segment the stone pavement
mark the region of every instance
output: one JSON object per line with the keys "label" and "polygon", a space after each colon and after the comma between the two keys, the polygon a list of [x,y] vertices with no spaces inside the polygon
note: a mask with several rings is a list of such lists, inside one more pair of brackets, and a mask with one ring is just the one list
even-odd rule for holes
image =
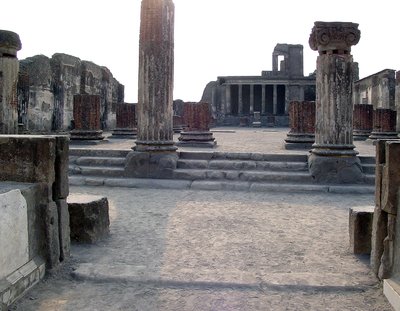
{"label": "stone pavement", "polygon": [[55,272],[31,291],[12,310],[32,311],[69,310],[287,310],[372,310],[387,311],[392,310],[382,294],[381,286],[368,268],[368,258],[354,256],[349,252],[348,219],[348,208],[373,204],[373,195],[361,195],[253,193],[248,192],[167,190],[91,187],[71,187],[71,192],[107,196],[110,203],[111,234],[106,240],[95,245],[73,245],[71,261],[59,271]]}
{"label": "stone pavement", "polygon": [[[238,152],[267,153],[265,154],[276,153],[285,153],[308,154],[308,150],[288,150],[284,149],[284,140],[290,128],[268,128],[224,127],[218,127],[211,129],[217,143],[217,147],[213,149],[211,148],[201,148],[179,147],[177,151],[199,151]],[[102,143],[97,145],[72,145],[71,148],[109,149],[124,150],[130,150],[135,144],[135,140],[119,139],[108,139],[106,143]],[[372,143],[364,141],[355,141],[354,143],[359,154],[365,156],[375,156],[375,148]],[[174,141],[178,141],[179,134],[174,134]],[[111,133],[104,133],[108,137]]]}

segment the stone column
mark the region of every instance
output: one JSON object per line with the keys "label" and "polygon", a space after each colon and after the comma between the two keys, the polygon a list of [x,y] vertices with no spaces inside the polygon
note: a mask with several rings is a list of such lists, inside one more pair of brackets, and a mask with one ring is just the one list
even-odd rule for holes
{"label": "stone column", "polygon": [[366,104],[355,104],[353,114],[353,134],[354,140],[366,140],[371,133],[373,128],[373,106]]}
{"label": "stone column", "polygon": [[275,116],[277,113],[277,103],[278,105],[277,98],[277,85],[275,85],[277,84],[273,85],[273,115]]}
{"label": "stone column", "polygon": [[178,146],[187,147],[210,147],[212,148],[216,146],[216,142],[212,132],[210,131],[209,126],[211,119],[211,114],[209,104],[204,102],[202,103],[185,103],[184,108],[184,121],[186,128],[182,131],[177,144]]}
{"label": "stone column", "polygon": [[291,101],[289,105],[289,116],[290,130],[285,141],[285,149],[311,149],[315,139],[315,102],[311,101]]}
{"label": "stone column", "polygon": [[289,85],[285,85],[285,114],[288,114],[289,110],[289,100],[290,96],[289,91]]}
{"label": "stone column", "polygon": [[73,106],[74,128],[71,132],[71,140],[81,140],[85,141],[102,140],[104,139],[103,132],[101,129],[101,124],[100,120],[101,116],[100,107],[100,103],[101,99],[99,95],[93,95],[81,94],[79,95],[74,95],[73,100]]}
{"label": "stone column", "polygon": [[254,86],[252,83],[250,86],[250,106],[249,113],[250,115],[254,113]]}
{"label": "stone column", "polygon": [[231,106],[231,85],[227,84],[226,87],[226,91],[225,95],[226,99],[226,114],[230,115],[232,113]]}
{"label": "stone column", "polygon": [[362,182],[364,178],[360,162],[357,156],[358,152],[354,150],[352,131],[353,111],[352,99],[353,77],[353,58],[350,53],[352,45],[357,44],[360,38],[360,32],[358,28],[358,24],[342,22],[315,22],[309,41],[311,48],[319,52],[317,60],[316,99],[316,120],[315,143],[308,160],[310,172],[316,182],[347,183]]}
{"label": "stone column", "polygon": [[266,111],[266,86],[264,83],[262,86],[262,107],[261,114],[264,115]]}
{"label": "stone column", "polygon": [[373,111],[373,129],[371,134],[369,137],[370,140],[386,140],[390,139],[390,140],[398,138],[396,130],[396,123],[397,115],[396,111],[389,109],[382,108],[378,108]]}
{"label": "stone column", "polygon": [[239,84],[238,87],[238,112],[239,116],[242,116],[243,114],[243,101],[242,88],[242,84]]}
{"label": "stone column", "polygon": [[17,53],[22,47],[18,34],[10,31],[0,30],[0,134],[14,134],[18,133],[18,105],[17,90],[19,67],[19,62],[17,58]]}
{"label": "stone column", "polygon": [[125,168],[125,174],[130,177],[163,178],[171,178],[177,163],[176,147],[173,140],[173,80],[174,58],[174,16],[175,8],[172,0],[141,0],[141,15],[139,45],[139,73],[137,115],[138,137],[133,151],[128,155]]}
{"label": "stone column", "polygon": [[137,132],[135,116],[135,105],[126,103],[118,103],[116,107],[116,127],[113,131],[112,136],[114,138],[132,138],[130,139],[136,138]]}
{"label": "stone column", "polygon": [[398,122],[397,123],[396,129],[399,133],[400,129],[400,119],[399,121],[400,115],[400,71],[398,71],[396,72],[395,93],[395,105],[397,113]]}

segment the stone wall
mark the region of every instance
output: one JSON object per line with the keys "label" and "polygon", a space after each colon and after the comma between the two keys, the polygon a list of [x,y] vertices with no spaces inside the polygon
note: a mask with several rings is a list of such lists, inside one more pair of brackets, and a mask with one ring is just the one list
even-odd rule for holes
{"label": "stone wall", "polygon": [[[68,178],[68,160],[69,140],[67,136],[55,136],[1,135],[0,140],[0,265],[0,310],[2,304],[7,306],[20,296],[27,289],[44,276],[44,263],[50,269],[55,268],[70,255],[70,247],[69,215],[66,200],[69,193]],[[12,235],[12,240],[8,239]]]}
{"label": "stone wall", "polygon": [[[29,79],[29,94],[28,98],[19,95],[18,101],[19,107],[26,107],[23,101],[29,101],[28,109],[21,111],[19,118],[24,129],[29,132],[50,132],[65,131],[72,128],[71,122],[73,118],[73,96],[78,94],[101,95],[101,120],[103,129],[111,129],[115,127],[116,103],[124,103],[124,87],[113,76],[109,69],[67,54],[56,53],[50,58],[43,55],[34,56],[20,61],[20,70],[23,74],[19,79]],[[20,82],[18,92],[22,93],[20,86]]]}

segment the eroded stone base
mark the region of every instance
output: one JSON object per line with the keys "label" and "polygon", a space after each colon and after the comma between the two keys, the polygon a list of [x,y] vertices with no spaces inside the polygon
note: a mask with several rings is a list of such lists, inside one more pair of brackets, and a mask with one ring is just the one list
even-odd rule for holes
{"label": "eroded stone base", "polygon": [[125,177],[148,178],[173,178],[173,172],[177,167],[178,156],[176,152],[147,152],[133,151],[128,154],[126,159],[125,170]]}
{"label": "eroded stone base", "polygon": [[216,146],[217,142],[216,142],[212,132],[208,131],[182,131],[180,137],[178,138],[179,140],[180,141],[176,143],[177,146],[188,147],[198,147],[213,148]]}
{"label": "eroded stone base", "polygon": [[136,139],[137,135],[137,129],[127,128],[117,128],[113,130],[112,134],[113,135],[108,138],[119,139]]}
{"label": "eroded stone base", "polygon": [[104,139],[103,132],[102,130],[73,130],[69,133],[71,133],[70,139],[73,140],[102,140]]}
{"label": "eroded stone base", "polygon": [[315,135],[309,134],[300,134],[288,133],[286,138],[285,141],[284,148],[288,150],[299,149],[312,149],[312,145],[314,144],[315,140]]}
{"label": "eroded stone base", "polygon": [[311,153],[308,159],[308,164],[310,173],[313,178],[316,182],[323,183],[360,183],[364,182],[365,177],[362,170],[361,162],[357,156],[322,156]]}

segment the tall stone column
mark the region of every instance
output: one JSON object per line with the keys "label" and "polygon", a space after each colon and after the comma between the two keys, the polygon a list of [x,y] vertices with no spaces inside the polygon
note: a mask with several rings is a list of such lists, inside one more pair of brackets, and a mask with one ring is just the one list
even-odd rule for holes
{"label": "tall stone column", "polygon": [[251,84],[250,87],[250,107],[249,111],[250,115],[254,113],[254,84]]}
{"label": "tall stone column", "polygon": [[262,102],[261,106],[262,106],[261,110],[261,114],[264,115],[266,111],[266,86],[264,83],[262,86]]}
{"label": "tall stone column", "polygon": [[277,99],[277,86],[275,83],[273,86],[273,115],[276,115],[277,113],[278,104]]}
{"label": "tall stone column", "polygon": [[176,150],[173,139],[173,80],[174,58],[174,14],[175,8],[172,0],[141,0],[141,15],[139,49],[139,81],[138,86],[137,125],[138,131],[136,145],[133,152],[128,155],[125,173],[130,176],[140,177],[165,178],[172,176],[172,171],[176,166],[177,159]]}
{"label": "tall stone column", "polygon": [[363,181],[364,177],[360,162],[357,156],[358,152],[354,150],[353,139],[353,115],[352,94],[354,73],[353,58],[351,54],[351,46],[357,44],[360,38],[360,32],[358,28],[358,24],[342,22],[315,22],[309,41],[311,49],[318,51],[319,55],[317,59],[316,100],[316,118],[315,143],[308,160],[310,172],[314,179],[318,182],[351,183]]}
{"label": "tall stone column", "polygon": [[238,87],[238,112],[239,116],[242,116],[243,114],[243,95],[242,88],[243,90],[242,84],[239,84]]}
{"label": "tall stone column", "polygon": [[397,124],[396,129],[399,133],[400,131],[400,71],[398,71],[396,72],[395,93],[395,105],[397,113]]}
{"label": "tall stone column", "polygon": [[17,58],[17,53],[22,47],[18,34],[10,31],[0,30],[0,134],[14,134],[18,133],[18,105],[17,90],[19,67],[19,62]]}
{"label": "tall stone column", "polygon": [[226,114],[230,115],[232,113],[231,110],[231,85],[227,84],[226,87],[226,91],[225,95],[226,99]]}

